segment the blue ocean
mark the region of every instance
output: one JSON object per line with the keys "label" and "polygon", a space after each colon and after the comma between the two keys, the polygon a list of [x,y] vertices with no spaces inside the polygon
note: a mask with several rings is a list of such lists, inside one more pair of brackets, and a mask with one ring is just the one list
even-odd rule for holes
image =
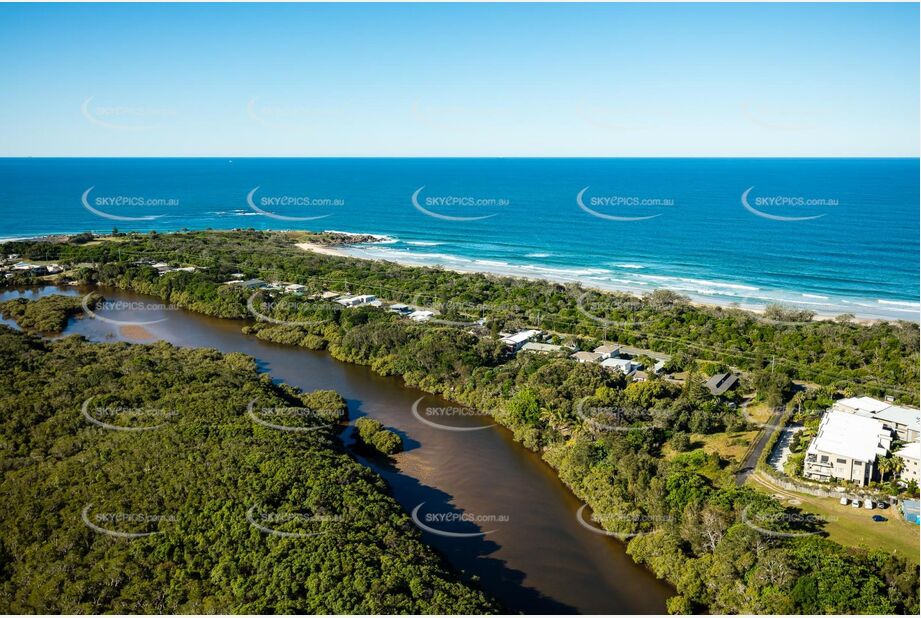
{"label": "blue ocean", "polygon": [[356,256],[408,263],[583,283],[587,286],[641,293],[660,288],[672,289],[701,302],[756,308],[777,302],[827,315],[851,313],[859,317],[919,320],[919,163],[916,159],[0,159],[0,239],[86,231],[234,228],[327,230],[380,235],[380,242],[348,249]]}

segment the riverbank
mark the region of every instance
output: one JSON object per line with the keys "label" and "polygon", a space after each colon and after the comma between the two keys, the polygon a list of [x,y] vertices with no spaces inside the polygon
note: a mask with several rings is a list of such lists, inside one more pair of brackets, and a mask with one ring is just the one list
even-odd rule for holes
{"label": "riverbank", "polygon": [[[18,549],[4,554],[4,594],[0,596],[0,610],[8,614],[146,613],[151,614],[231,614],[245,606],[255,613],[336,614],[491,614],[503,609],[466,576],[453,570],[424,541],[380,477],[349,455],[338,440],[347,401],[327,388],[308,392],[266,380],[252,358],[168,345],[128,345],[73,337],[51,340],[0,327],[0,394],[5,402],[0,431],[4,454],[0,486],[5,499],[0,528],[2,547]],[[292,440],[304,419],[287,412],[307,409],[322,414],[323,423]],[[99,326],[102,322],[87,316],[78,326]]]}
{"label": "riverbank", "polygon": [[[540,456],[515,441],[510,431],[484,414],[436,417],[437,426],[420,422],[412,409],[423,395],[417,408],[458,409],[460,404],[429,394],[395,376],[383,376],[367,366],[336,359],[329,351],[279,343],[241,331],[254,321],[218,318],[185,309],[169,308],[162,299],[117,288],[74,287],[34,289],[20,293],[0,291],[0,300],[56,294],[83,295],[95,289],[114,302],[96,313],[107,320],[88,318],[72,321],[64,335],[79,335],[96,342],[119,341],[148,344],[157,339],[184,348],[214,348],[226,354],[236,352],[253,357],[261,371],[282,382],[305,390],[332,389],[348,400],[350,421],[369,415],[392,428],[404,439],[405,451],[393,457],[380,457],[352,448],[352,426],[340,437],[361,462],[385,479],[407,514],[423,504],[418,521],[434,528],[472,535],[455,538],[425,531],[422,538],[444,556],[455,570],[478,579],[480,587],[499,600],[509,613],[544,614],[661,614],[674,590],[628,556],[623,543],[599,529],[589,530],[581,526],[575,516],[584,503],[561,483],[556,473]],[[133,321],[155,322],[139,333],[118,324]],[[477,524],[480,517],[498,519]],[[435,516],[447,518],[443,524]]]}
{"label": "riverbank", "polygon": [[[681,574],[689,569],[704,568],[711,560],[736,561],[737,544],[707,548],[695,545],[694,526],[677,528],[669,523],[683,520],[686,508],[716,510],[724,524],[737,529],[748,506],[771,506],[771,500],[714,484],[686,463],[663,460],[659,455],[668,433],[605,432],[600,436],[576,416],[571,406],[604,386],[619,397],[645,399],[646,385],[618,383],[602,371],[569,361],[535,357],[495,358],[476,339],[458,330],[417,325],[382,312],[358,310],[363,317],[358,323],[341,314],[341,324],[276,326],[263,324],[256,331],[261,339],[316,349],[328,348],[336,359],[367,366],[384,375],[401,375],[408,385],[446,396],[474,409],[489,411],[497,421],[507,425],[524,445],[542,454],[568,486],[601,514],[603,526],[622,533],[624,517],[647,534],[629,538],[630,554],[665,579],[676,583],[682,596],[673,608],[708,607],[714,611],[755,611],[741,599],[714,597],[711,590],[736,588],[744,580],[753,588],[744,595],[758,597],[761,584],[743,572],[720,575],[700,573],[707,582],[706,588],[688,587]],[[502,302],[507,294],[535,294],[547,287],[538,285],[503,287],[477,277],[448,276],[417,269],[365,267],[357,261],[306,257],[279,234],[253,233],[186,234],[142,239],[137,248],[163,255],[166,248],[189,256],[191,251],[208,251],[220,268],[274,269],[280,274],[310,271],[310,281],[327,273],[354,278],[375,277],[381,282],[395,277],[408,286],[429,286],[434,292],[446,285],[459,294],[466,285]],[[232,307],[241,310],[248,294],[220,287],[221,273],[186,273],[151,279],[130,262],[98,271],[110,280],[198,310],[226,315]],[[668,432],[685,431],[699,426],[716,433],[739,414],[698,389],[681,392],[658,383],[662,407],[669,411]],[[733,333],[754,332],[761,342],[776,335],[798,350],[797,338],[812,339],[817,333],[797,330],[776,332],[771,326],[733,328],[733,316],[713,317],[680,305],[673,310],[658,309],[656,318],[668,317],[672,336],[678,320],[691,325],[718,319],[710,333],[730,329]],[[814,570],[816,557],[853,563],[855,591],[863,585],[859,575],[864,558],[813,538],[814,547],[805,563],[792,546],[783,550],[794,569]],[[891,341],[886,329],[838,325],[815,342],[844,341],[859,334],[862,342],[869,335]],[[832,604],[846,613],[860,604],[859,599],[839,598]],[[704,417],[690,418],[680,410],[703,411]],[[667,557],[650,552],[664,545]],[[183,336],[194,341],[194,330]],[[654,322],[642,330],[655,330]]]}

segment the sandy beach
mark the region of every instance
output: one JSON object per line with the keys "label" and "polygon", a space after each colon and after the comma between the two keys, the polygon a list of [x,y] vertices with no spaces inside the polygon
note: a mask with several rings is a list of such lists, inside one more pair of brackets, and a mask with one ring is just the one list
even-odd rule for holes
{"label": "sandy beach", "polygon": [[316,244],[317,243],[308,243],[297,243],[296,246],[303,250],[325,255],[344,257],[350,257],[347,252],[340,248]]}
{"label": "sandy beach", "polygon": [[[627,294],[642,299],[643,294],[610,286],[601,285],[594,282],[586,282],[574,277],[567,277],[544,274],[510,274],[483,268],[468,268],[456,265],[438,265],[440,269],[463,274],[471,274],[537,281],[544,281],[562,284],[580,284],[584,289]],[[295,245],[303,250],[325,255],[372,261],[392,262],[403,266],[421,268],[433,268],[433,266],[419,263],[411,260],[386,259],[364,255],[353,245],[345,244],[336,247],[303,242]],[[689,303],[697,307],[730,308],[730,304],[723,304],[715,302],[705,302],[692,298]],[[886,321],[878,319],[857,316],[851,321],[862,324],[870,324]],[[813,321],[834,320],[837,314],[823,314],[818,312],[813,316]],[[763,308],[745,306],[738,306],[738,308],[757,315],[765,313]]]}

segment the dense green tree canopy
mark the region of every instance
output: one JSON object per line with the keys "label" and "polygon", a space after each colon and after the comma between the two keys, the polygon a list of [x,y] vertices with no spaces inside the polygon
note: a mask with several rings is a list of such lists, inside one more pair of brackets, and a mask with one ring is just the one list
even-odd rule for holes
{"label": "dense green tree canopy", "polygon": [[0,326],[0,495],[0,611],[7,613],[476,613],[495,611],[495,605],[448,573],[392,498],[382,480],[345,453],[336,436],[346,403],[333,392],[301,393],[258,374],[252,358],[204,349],[180,349],[167,345],[90,344],[74,336],[50,342]]}

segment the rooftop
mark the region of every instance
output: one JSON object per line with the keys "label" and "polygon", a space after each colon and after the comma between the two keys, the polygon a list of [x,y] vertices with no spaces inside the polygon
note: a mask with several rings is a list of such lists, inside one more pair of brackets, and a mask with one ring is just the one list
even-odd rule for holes
{"label": "rooftop", "polygon": [[601,366],[607,368],[620,370],[624,375],[628,375],[641,366],[641,365],[628,359],[608,358],[601,362]]}
{"label": "rooftop", "polygon": [[894,453],[897,456],[908,459],[921,460],[921,442],[917,441],[908,444],[898,451]]}
{"label": "rooftop", "polygon": [[853,397],[842,399],[836,402],[837,404],[859,410],[864,410],[870,412],[879,412],[891,406],[891,404],[874,399],[870,397],[862,396],[864,397]]}
{"label": "rooftop", "polygon": [[601,359],[602,355],[592,352],[583,351],[579,351],[571,355],[570,357],[578,361],[583,362],[596,362]]}
{"label": "rooftop", "polygon": [[537,330],[527,330],[506,336],[501,339],[505,343],[514,345],[525,342],[537,335],[541,332]]}
{"label": "rooftop", "polygon": [[868,397],[852,397],[839,400],[834,403],[833,409],[843,409],[847,412],[853,410],[856,414],[870,418],[878,419],[893,424],[906,426],[916,431],[921,431],[921,410],[894,405]]}
{"label": "rooftop", "polygon": [[523,351],[546,352],[554,352],[562,350],[562,346],[557,345],[533,342],[527,342],[522,348]]}
{"label": "rooftop", "polygon": [[887,436],[888,432],[878,420],[838,411],[831,411],[824,414],[815,437],[809,446],[808,453],[824,452],[866,462],[872,462],[879,452],[881,436]]}
{"label": "rooftop", "polygon": [[715,397],[723,394],[738,383],[738,376],[731,373],[723,373],[714,375],[707,381],[706,386]]}
{"label": "rooftop", "polygon": [[876,418],[892,423],[907,426],[917,431],[921,431],[921,411],[914,409],[897,406],[890,406],[890,407],[876,414]]}

